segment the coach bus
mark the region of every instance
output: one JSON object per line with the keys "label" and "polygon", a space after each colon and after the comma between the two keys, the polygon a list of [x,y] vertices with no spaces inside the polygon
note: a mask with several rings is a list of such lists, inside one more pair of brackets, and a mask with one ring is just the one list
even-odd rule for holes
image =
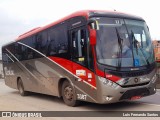
{"label": "coach bus", "polygon": [[21,35],[13,42],[7,44],[2,47],[3,57],[3,66],[5,77],[5,84],[10,87],[19,90],[20,95],[24,96],[31,92],[33,92],[62,97],[65,103],[70,106],[76,106],[81,101],[92,102],[102,104],[112,103],[122,101],[138,99],[142,97],[154,94],[156,91],[155,87],[157,78],[156,73],[156,64],[154,58],[154,54],[148,26],[146,24],[145,20],[140,17],[114,11],[104,11],[89,10],[85,11],[80,11],[72,14],[64,18],[43,27],[39,27],[32,30]]}

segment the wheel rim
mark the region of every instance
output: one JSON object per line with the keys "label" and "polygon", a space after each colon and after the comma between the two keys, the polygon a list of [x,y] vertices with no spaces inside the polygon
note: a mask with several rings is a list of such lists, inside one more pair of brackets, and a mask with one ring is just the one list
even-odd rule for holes
{"label": "wheel rim", "polygon": [[64,95],[67,100],[72,101],[73,99],[73,90],[70,86],[66,86],[68,87],[65,87],[64,91]]}

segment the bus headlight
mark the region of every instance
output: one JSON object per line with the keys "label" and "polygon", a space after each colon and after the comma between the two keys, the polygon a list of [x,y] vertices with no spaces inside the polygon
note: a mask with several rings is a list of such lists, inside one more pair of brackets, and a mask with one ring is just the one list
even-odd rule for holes
{"label": "bus headlight", "polygon": [[119,85],[124,85],[128,83],[129,79],[130,78],[124,78],[126,79],[122,79],[117,82]]}
{"label": "bus headlight", "polygon": [[118,84],[116,84],[116,83],[109,80],[105,78],[101,77],[99,77],[99,80],[105,85],[113,88],[116,89],[118,88]]}
{"label": "bus headlight", "polygon": [[156,82],[157,78],[157,74],[155,74],[152,78],[151,82],[154,83]]}

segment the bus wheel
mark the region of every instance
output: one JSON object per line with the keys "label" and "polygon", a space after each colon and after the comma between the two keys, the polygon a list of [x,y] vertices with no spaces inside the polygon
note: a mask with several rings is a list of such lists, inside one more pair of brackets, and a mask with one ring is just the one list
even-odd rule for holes
{"label": "bus wheel", "polygon": [[74,101],[75,96],[73,87],[72,86],[68,81],[64,81],[62,87],[62,96],[63,100],[65,103],[66,104],[69,106],[72,106],[73,107],[78,105],[79,101],[75,100]]}
{"label": "bus wheel", "polygon": [[21,96],[26,96],[28,92],[24,90],[24,86],[22,81],[21,78],[18,80],[17,88],[18,87],[19,92]]}

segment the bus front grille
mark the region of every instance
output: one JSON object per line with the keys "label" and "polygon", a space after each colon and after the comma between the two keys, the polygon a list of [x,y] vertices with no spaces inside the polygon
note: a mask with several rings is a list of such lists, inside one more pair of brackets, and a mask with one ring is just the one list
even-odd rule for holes
{"label": "bus front grille", "polygon": [[151,71],[152,70],[147,70],[145,71],[139,71],[129,72],[131,71],[127,72],[111,72],[112,74],[123,77],[133,77],[145,75],[150,73]]}
{"label": "bus front grille", "polygon": [[140,97],[146,96],[150,94],[149,90],[146,88],[138,88],[140,89],[135,89],[129,90],[124,93],[120,99],[121,100],[126,100],[130,99],[135,96],[142,96]]}
{"label": "bus front grille", "polygon": [[130,85],[129,85],[120,86],[124,88],[133,87],[141,86],[149,84],[149,82],[145,82],[145,83],[136,84]]}

